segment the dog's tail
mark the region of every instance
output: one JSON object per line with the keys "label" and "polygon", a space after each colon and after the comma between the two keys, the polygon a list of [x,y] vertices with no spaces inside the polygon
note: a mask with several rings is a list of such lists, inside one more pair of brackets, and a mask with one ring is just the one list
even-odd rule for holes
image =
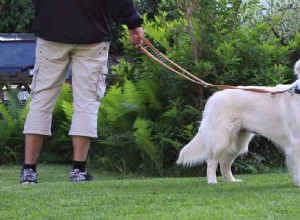
{"label": "dog's tail", "polygon": [[195,137],[184,147],[182,148],[180,152],[179,157],[176,163],[179,164],[186,166],[191,166],[204,162],[207,158],[207,152],[205,148],[205,144],[202,135],[203,137],[201,130],[199,130]]}
{"label": "dog's tail", "polygon": [[300,59],[295,63],[294,68],[295,75],[296,73],[299,79],[300,77]]}

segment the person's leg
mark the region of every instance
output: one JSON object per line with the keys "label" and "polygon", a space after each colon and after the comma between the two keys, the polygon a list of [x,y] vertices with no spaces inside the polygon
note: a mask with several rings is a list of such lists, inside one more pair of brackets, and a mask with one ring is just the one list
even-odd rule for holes
{"label": "person's leg", "polygon": [[40,152],[44,139],[45,135],[41,135],[27,134],[29,135],[25,135],[25,157],[23,167],[20,176],[20,183],[22,184],[37,183],[37,179],[36,162]]}
{"label": "person's leg", "polygon": [[45,137],[44,135],[32,134],[28,134],[26,135],[25,136],[25,160],[25,164],[36,164],[41,148]]}
{"label": "person's leg", "polygon": [[46,41],[42,39],[38,38],[36,52],[36,61],[34,69],[34,74],[31,85],[31,98],[30,107],[26,119],[23,132],[25,135],[30,134],[35,134],[47,136],[51,135],[52,114],[56,100],[60,94],[61,88],[65,81],[67,69],[70,61],[69,52],[75,45]]}
{"label": "person's leg", "polygon": [[87,157],[91,142],[91,138],[90,137],[80,136],[73,136],[72,139],[73,143],[74,155],[74,160],[77,161],[85,161]]}
{"label": "person's leg", "polygon": [[64,44],[46,41],[38,38],[36,52],[36,61],[34,71],[34,75],[31,86],[31,94],[32,98],[29,111],[25,122],[23,134],[25,134],[25,158],[23,167],[20,178],[21,184],[26,183],[37,182],[36,177],[36,164],[45,136],[51,135],[52,114],[56,100],[59,95],[62,86],[65,80],[66,72],[69,62],[69,51],[75,46],[73,45]]}
{"label": "person's leg", "polygon": [[74,136],[72,137],[73,145],[74,158],[73,163],[73,169],[77,169],[81,172],[85,172],[86,170],[86,160],[89,150],[91,142],[91,138],[90,137],[80,136]]}
{"label": "person's leg", "polygon": [[72,135],[73,149],[73,166],[71,171],[69,175],[69,180],[72,181],[89,181],[93,180],[93,176],[89,174],[86,170],[86,161],[90,147],[91,143],[91,137],[82,136],[74,135],[73,137]]}
{"label": "person's leg", "polygon": [[106,87],[105,80],[107,73],[107,66],[109,43],[105,41],[105,43],[86,45],[79,45],[76,49],[72,51],[71,55],[73,95],[73,100],[74,112],[71,127],[69,134],[73,137],[74,157],[73,170],[70,174],[70,181],[77,181],[86,180],[83,178],[75,178],[75,176],[72,172],[76,169],[86,172],[85,165],[92,138],[97,138],[97,119],[100,100],[103,98]]}

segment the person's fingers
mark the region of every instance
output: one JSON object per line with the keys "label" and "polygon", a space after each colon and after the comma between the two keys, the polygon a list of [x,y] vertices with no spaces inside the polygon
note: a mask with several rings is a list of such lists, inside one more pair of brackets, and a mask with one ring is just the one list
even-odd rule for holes
{"label": "person's fingers", "polygon": [[142,40],[141,36],[144,36],[144,33],[143,28],[140,27],[129,31],[130,37],[130,42],[132,45],[143,44],[143,40]]}

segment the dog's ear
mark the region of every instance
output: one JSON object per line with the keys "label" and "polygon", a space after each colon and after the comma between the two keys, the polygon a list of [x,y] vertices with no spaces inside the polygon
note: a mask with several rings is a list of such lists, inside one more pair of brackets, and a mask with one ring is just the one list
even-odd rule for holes
{"label": "dog's ear", "polygon": [[294,68],[294,70],[295,74],[299,77],[297,78],[300,78],[300,59],[295,63]]}

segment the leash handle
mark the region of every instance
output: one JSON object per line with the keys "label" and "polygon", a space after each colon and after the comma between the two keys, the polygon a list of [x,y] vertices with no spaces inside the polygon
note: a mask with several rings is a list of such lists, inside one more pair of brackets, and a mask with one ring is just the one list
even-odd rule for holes
{"label": "leash handle", "polygon": [[[146,45],[150,47],[154,52],[162,57],[173,65],[180,70],[186,74],[186,75],[184,75],[185,77],[186,78],[193,82],[197,82],[197,84],[200,84],[206,87],[209,86],[211,86],[212,85],[200,79],[183,68],[171,60],[167,57],[151,44],[152,43],[143,36],[140,36],[140,37]],[[146,50],[142,45],[139,45],[139,48],[143,50],[143,53],[145,49]],[[158,59],[154,61],[158,62],[157,61],[157,60],[161,61]],[[178,74],[177,70],[175,73]],[[182,76],[184,74],[179,74],[180,75]],[[147,52],[146,54],[149,56],[149,55]],[[186,77],[187,74],[189,76],[187,77]],[[172,71],[174,72],[174,70],[170,70]],[[151,58],[153,59],[152,56]]]}
{"label": "leash handle", "polygon": [[166,68],[175,73],[197,84],[203,85],[198,81],[193,79],[179,72],[173,68],[169,66],[157,58],[144,48],[143,46],[139,45],[136,47],[139,49],[147,55],[152,59]]}

